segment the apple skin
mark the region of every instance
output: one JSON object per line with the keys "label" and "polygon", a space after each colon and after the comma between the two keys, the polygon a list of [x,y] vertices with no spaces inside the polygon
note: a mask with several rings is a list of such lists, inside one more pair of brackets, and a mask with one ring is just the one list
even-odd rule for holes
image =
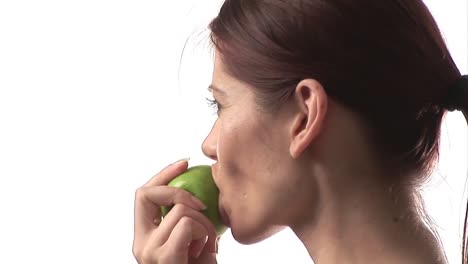
{"label": "apple skin", "polygon": [[[200,211],[214,224],[218,238],[226,231],[227,227],[222,223],[218,208],[218,203],[219,191],[212,177],[211,166],[207,165],[199,165],[191,167],[185,172],[181,174],[169,182],[168,186],[180,188],[189,192],[202,201],[206,205],[207,209]],[[164,218],[172,208],[174,206],[161,206],[161,213]]]}

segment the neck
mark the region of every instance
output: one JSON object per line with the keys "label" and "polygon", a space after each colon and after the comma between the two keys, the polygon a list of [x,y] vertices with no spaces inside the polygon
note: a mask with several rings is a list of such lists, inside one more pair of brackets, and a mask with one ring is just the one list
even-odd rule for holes
{"label": "neck", "polygon": [[[349,186],[350,182],[341,188],[328,182],[318,189],[330,188],[323,193],[319,203],[319,209],[312,214],[307,211],[297,219],[302,219],[290,227],[304,244],[316,264],[349,263],[435,263],[440,264],[445,262],[440,246],[435,237],[415,211],[414,201],[408,193],[391,189],[382,184],[373,183],[363,184],[363,176],[347,175],[347,178],[359,183],[360,186]],[[319,179],[333,179],[329,174]],[[374,174],[370,179],[377,179]],[[398,193],[398,200],[394,195]],[[324,193],[330,194],[324,197]]]}

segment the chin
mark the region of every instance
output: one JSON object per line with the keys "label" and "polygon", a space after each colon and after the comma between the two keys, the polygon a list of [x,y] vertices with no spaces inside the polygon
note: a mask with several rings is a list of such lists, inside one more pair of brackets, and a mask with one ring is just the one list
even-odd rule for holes
{"label": "chin", "polygon": [[241,244],[245,245],[249,245],[257,243],[262,241],[274,235],[279,232],[285,228],[285,226],[270,226],[267,228],[250,228],[236,229],[235,227],[231,227],[231,232],[235,240]]}

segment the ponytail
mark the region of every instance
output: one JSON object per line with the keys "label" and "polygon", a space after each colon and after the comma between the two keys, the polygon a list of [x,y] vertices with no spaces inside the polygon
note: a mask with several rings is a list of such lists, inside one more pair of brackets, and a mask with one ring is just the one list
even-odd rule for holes
{"label": "ponytail", "polygon": [[[448,92],[448,96],[446,100],[447,105],[443,106],[449,111],[459,110],[462,111],[468,125],[468,75],[463,75],[455,82],[453,86],[449,88]],[[468,216],[468,200],[465,214],[463,231],[462,244],[462,264],[468,264],[468,258],[467,245],[468,243],[467,238]]]}

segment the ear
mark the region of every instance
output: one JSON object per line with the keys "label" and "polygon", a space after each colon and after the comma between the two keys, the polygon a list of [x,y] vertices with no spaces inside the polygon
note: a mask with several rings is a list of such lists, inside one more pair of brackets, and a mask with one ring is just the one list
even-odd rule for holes
{"label": "ear", "polygon": [[294,93],[294,101],[296,104],[298,110],[294,113],[292,125],[290,129],[290,155],[294,158],[298,158],[320,133],[323,126],[325,115],[327,111],[328,100],[327,95],[322,85],[314,79],[304,79],[297,86]]}

